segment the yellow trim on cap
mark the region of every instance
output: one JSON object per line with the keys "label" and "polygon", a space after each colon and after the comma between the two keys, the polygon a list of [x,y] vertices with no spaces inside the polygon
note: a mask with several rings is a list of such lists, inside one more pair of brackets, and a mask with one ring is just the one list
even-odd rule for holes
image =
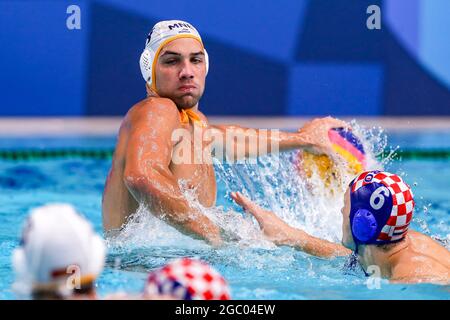
{"label": "yellow trim on cap", "polygon": [[202,46],[204,50],[204,46],[202,40],[197,36],[190,34],[180,34],[171,37],[162,42],[158,48],[155,54],[155,56],[152,63],[152,77],[151,79],[152,81],[151,88],[155,91],[153,92],[157,93],[156,86],[156,73],[155,68],[156,62],[159,57],[160,52],[164,46],[173,41],[177,39],[184,38],[192,38],[198,41],[199,41]]}
{"label": "yellow trim on cap", "polygon": [[96,275],[92,274],[86,274],[88,275],[81,276],[79,280],[81,286],[93,283],[96,279],[97,278]]}

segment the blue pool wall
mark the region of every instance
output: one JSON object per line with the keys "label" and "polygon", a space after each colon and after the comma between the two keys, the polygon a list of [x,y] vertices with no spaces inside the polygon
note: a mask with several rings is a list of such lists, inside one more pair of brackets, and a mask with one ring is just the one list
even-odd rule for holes
{"label": "blue pool wall", "polygon": [[[195,25],[201,33],[210,56],[211,64],[201,108],[208,115],[346,116],[407,115],[411,116],[450,115],[450,18],[450,2],[446,0],[280,0],[276,1],[240,0],[219,1],[199,0],[183,1],[149,0],[84,0],[74,1],[52,0],[0,1],[0,85],[2,94],[0,116],[100,116],[123,115],[134,104],[146,96],[138,62],[148,32],[157,21],[164,19],[184,19]],[[366,25],[369,5],[377,5],[381,10],[381,29],[369,30]],[[68,29],[66,23],[71,14],[66,11],[71,4],[80,7],[81,29]]]}

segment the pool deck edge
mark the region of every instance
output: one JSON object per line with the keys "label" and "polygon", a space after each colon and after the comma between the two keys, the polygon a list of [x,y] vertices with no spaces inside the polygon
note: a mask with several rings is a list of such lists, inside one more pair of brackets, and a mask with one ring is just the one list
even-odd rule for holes
{"label": "pool deck edge", "polygon": [[[116,135],[119,129],[123,117],[67,117],[27,118],[0,118],[0,136],[4,137],[13,136],[28,136],[32,135],[49,136],[86,135],[91,136],[107,136]],[[450,130],[450,117],[340,117],[341,120],[348,121],[355,120],[359,124],[366,127],[380,127],[387,130],[392,131],[435,130]],[[209,121],[213,124],[233,124],[253,128],[278,128],[291,129],[300,128],[306,122],[312,119],[312,117],[266,117],[244,116],[210,116]]]}

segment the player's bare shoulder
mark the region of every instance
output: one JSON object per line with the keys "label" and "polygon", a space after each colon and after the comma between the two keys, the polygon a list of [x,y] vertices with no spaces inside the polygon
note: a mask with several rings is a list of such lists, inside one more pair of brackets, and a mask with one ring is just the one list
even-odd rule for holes
{"label": "player's bare shoulder", "polygon": [[426,282],[448,284],[450,277],[450,271],[446,267],[430,257],[419,255],[411,255],[403,260],[393,268],[391,282],[396,283],[415,283]]}
{"label": "player's bare shoulder", "polygon": [[418,252],[435,260],[440,264],[444,266],[450,271],[450,251],[445,247],[443,243],[439,243],[434,239],[428,236],[415,231],[411,230],[408,235],[411,242],[412,248],[415,252]]}
{"label": "player's bare shoulder", "polygon": [[149,121],[154,125],[158,123],[169,124],[173,124],[174,125],[179,123],[179,113],[177,108],[175,104],[172,100],[166,98],[154,97],[149,97],[134,105],[127,113],[126,118],[129,123],[129,125],[133,125],[137,123],[141,123]]}

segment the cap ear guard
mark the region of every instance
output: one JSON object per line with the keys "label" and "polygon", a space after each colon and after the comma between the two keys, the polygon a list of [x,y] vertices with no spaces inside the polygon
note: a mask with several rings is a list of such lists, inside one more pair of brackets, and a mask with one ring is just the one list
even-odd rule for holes
{"label": "cap ear guard", "polygon": [[364,244],[370,242],[377,234],[377,230],[378,224],[375,217],[371,211],[364,209],[358,209],[355,214],[353,218],[352,227],[352,233],[355,238],[356,242]]}
{"label": "cap ear guard", "polygon": [[209,56],[206,49],[204,49],[205,59],[206,68],[206,72],[205,77],[208,73],[209,69]]}
{"label": "cap ear guard", "polygon": [[141,55],[140,60],[140,67],[142,75],[145,81],[149,83],[149,85],[152,81],[151,77],[152,75],[152,63],[155,55],[154,51],[149,48],[145,48]]}

